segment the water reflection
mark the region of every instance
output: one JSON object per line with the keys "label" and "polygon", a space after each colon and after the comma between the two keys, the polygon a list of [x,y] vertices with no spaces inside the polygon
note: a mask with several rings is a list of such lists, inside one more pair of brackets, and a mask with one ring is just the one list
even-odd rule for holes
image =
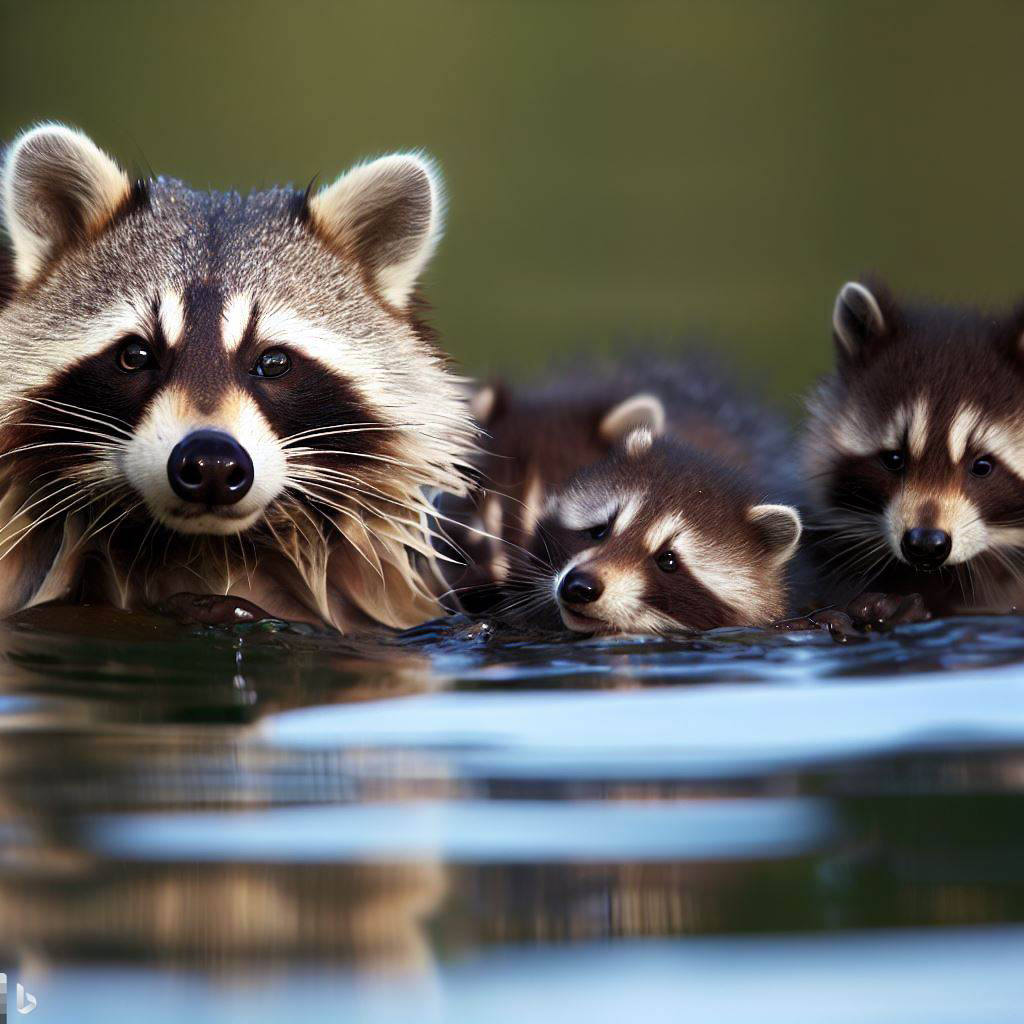
{"label": "water reflection", "polygon": [[[623,641],[563,647],[454,624],[430,627],[389,645],[362,645],[277,625],[221,631],[95,610],[41,609],[4,626],[0,639],[0,958],[11,974],[33,978],[41,1021],[136,1020],[138,1002],[102,1017],[96,979],[116,979],[159,1020],[178,1020],[186,993],[217,1005],[220,1019],[271,1020],[298,976],[329,1005],[357,1007],[380,973],[406,978],[408,1003],[388,994],[381,1019],[470,1019],[476,991],[492,993],[499,977],[517,988],[512,950],[577,950],[579,961],[552,952],[549,998],[616,949],[605,970],[638,972],[650,989],[713,1006],[713,994],[698,979],[677,990],[665,951],[721,969],[752,946],[693,946],[757,935],[768,960],[794,935],[819,935],[856,956],[870,991],[885,966],[844,945],[866,929],[933,928],[938,958],[966,954],[963,970],[987,976],[998,937],[971,946],[949,928],[1024,924],[1024,628],[1022,619],[964,620],[915,627],[845,650],[820,637],[733,632],[676,642]],[[911,978],[919,946],[893,946]],[[59,1017],[77,994],[91,1010]],[[640,960],[634,942],[656,943]]]}

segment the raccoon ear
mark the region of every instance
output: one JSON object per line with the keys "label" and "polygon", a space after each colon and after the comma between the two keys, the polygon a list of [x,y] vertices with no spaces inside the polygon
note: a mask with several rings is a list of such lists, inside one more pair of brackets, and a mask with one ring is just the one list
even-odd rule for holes
{"label": "raccoon ear", "polygon": [[798,510],[786,505],[768,504],[752,506],[748,511],[748,520],[762,530],[767,541],[774,565],[781,565],[787,562],[796,552],[802,532],[802,525]]}
{"label": "raccoon ear", "polygon": [[649,450],[654,440],[654,435],[648,427],[637,427],[626,434],[622,442],[624,449],[629,457],[639,457]]}
{"label": "raccoon ear", "polygon": [[8,149],[2,172],[3,221],[12,242],[15,277],[19,285],[24,286],[35,278],[49,261],[70,245],[93,236],[102,230],[131,195],[131,183],[120,167],[84,134],[59,124],[45,124],[23,133]]}
{"label": "raccoon ear", "polygon": [[889,329],[879,301],[867,287],[857,282],[848,282],[841,288],[835,303],[833,313],[833,329],[836,342],[842,354],[848,357],[856,357],[873,341],[883,336]]}
{"label": "raccoon ear", "polygon": [[505,391],[499,384],[491,383],[479,387],[470,398],[470,412],[476,422],[481,425],[486,425],[499,415],[505,403]]}
{"label": "raccoon ear", "polygon": [[628,434],[639,429],[647,430],[652,438],[663,431],[665,419],[664,405],[657,396],[647,393],[639,393],[620,402],[603,415],[599,423],[598,432],[600,439],[609,444],[615,444]]}
{"label": "raccoon ear", "polygon": [[310,210],[314,221],[331,242],[355,257],[370,275],[386,302],[404,308],[441,235],[444,202],[440,174],[432,163],[418,154],[393,154],[353,168],[311,199]]}
{"label": "raccoon ear", "polygon": [[999,327],[995,335],[995,340],[998,347],[1005,351],[1010,358],[1019,364],[1024,357],[1024,302],[1019,302],[1010,312],[1008,316]]}

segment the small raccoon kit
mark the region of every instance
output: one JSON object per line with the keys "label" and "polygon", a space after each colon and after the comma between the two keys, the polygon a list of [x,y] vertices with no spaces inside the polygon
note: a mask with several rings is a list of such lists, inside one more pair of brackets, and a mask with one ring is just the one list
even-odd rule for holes
{"label": "small raccoon kit", "polygon": [[1009,611],[1024,601],[1024,309],[994,316],[971,311],[904,304],[879,283],[844,285],[836,299],[833,320],[837,366],[811,399],[806,434],[804,467],[812,486],[814,553],[831,581],[832,597],[843,600],[865,589],[903,594],[920,593],[933,615],[968,610]]}
{"label": "small raccoon kit", "polygon": [[798,512],[779,498],[787,492],[781,462],[788,450],[786,431],[760,408],[738,395],[714,368],[699,362],[647,363],[644,373],[622,364],[589,381],[574,376],[519,395],[503,387],[483,388],[473,404],[486,432],[489,455],[478,466],[483,488],[475,499],[447,503],[453,542],[471,555],[469,571],[446,570],[453,589],[468,610],[488,610],[497,617],[586,633],[658,633],[736,625],[765,625],[787,611],[787,569],[802,533]]}

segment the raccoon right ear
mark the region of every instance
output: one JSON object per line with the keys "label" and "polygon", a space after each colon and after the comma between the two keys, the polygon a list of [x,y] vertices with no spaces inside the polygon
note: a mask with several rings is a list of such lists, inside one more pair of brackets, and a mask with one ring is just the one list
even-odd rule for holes
{"label": "raccoon right ear", "polygon": [[470,398],[470,412],[476,422],[482,426],[486,425],[501,413],[506,398],[504,390],[499,384],[491,383],[477,388]]}
{"label": "raccoon right ear", "polygon": [[35,279],[48,263],[69,245],[94,236],[104,228],[132,195],[131,182],[119,166],[85,135],[63,125],[51,123],[29,130],[16,139],[7,152],[2,174],[2,199],[3,221],[12,243],[14,271],[17,284],[22,287]]}
{"label": "raccoon right ear", "polygon": [[883,336],[889,328],[879,300],[866,286],[857,282],[848,282],[841,288],[835,303],[833,313],[833,329],[836,342],[842,354],[848,357],[857,357],[873,341]]}
{"label": "raccoon right ear", "polygon": [[773,563],[777,565],[785,564],[796,552],[802,532],[802,524],[798,511],[790,506],[777,504],[764,504],[751,507],[748,511],[748,521],[761,528],[769,547]]}
{"label": "raccoon right ear", "polygon": [[351,254],[362,265],[386,302],[403,309],[412,295],[417,280],[431,257],[442,232],[443,196],[440,174],[430,161],[417,154],[394,154],[354,167],[310,200],[310,211],[315,224],[341,252]]}
{"label": "raccoon right ear", "polygon": [[620,402],[603,415],[598,427],[598,434],[601,440],[610,445],[617,443],[627,435],[639,429],[645,429],[652,437],[659,435],[664,428],[665,418],[664,406],[658,397],[649,393],[639,393]]}

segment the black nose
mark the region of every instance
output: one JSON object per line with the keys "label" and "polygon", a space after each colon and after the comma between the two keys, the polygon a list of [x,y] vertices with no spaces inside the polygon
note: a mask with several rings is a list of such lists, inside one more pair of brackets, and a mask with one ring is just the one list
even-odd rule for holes
{"label": "black nose", "polygon": [[170,455],[167,468],[169,481],[174,492],[186,501],[211,505],[229,505],[238,502],[248,493],[254,481],[254,467],[250,456],[236,440],[226,433],[215,430],[203,429],[191,433],[175,446]]}
{"label": "black nose", "polygon": [[910,563],[917,568],[926,569],[937,569],[948,557],[951,551],[952,539],[948,533],[940,529],[912,528],[903,535],[901,546],[902,552]]}
{"label": "black nose", "polygon": [[603,586],[597,578],[579,569],[572,569],[562,581],[559,588],[559,595],[561,599],[571,604],[587,604],[595,602],[601,595],[603,591]]}

